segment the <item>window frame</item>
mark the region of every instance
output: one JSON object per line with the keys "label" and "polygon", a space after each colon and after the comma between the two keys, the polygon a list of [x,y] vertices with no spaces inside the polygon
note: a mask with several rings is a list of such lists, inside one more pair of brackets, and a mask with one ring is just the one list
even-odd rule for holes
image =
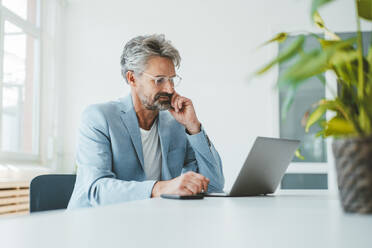
{"label": "window frame", "polygon": [[[33,96],[33,108],[32,123],[35,128],[33,128],[32,133],[33,153],[31,154],[20,152],[7,152],[0,150],[0,162],[11,163],[26,162],[37,163],[41,161],[40,148],[41,139],[40,122],[40,112],[41,107],[40,103],[41,95],[41,56],[42,34],[40,26],[42,13],[42,0],[35,1],[37,5],[36,7],[37,15],[35,25],[29,21],[24,19],[2,5],[2,1],[0,0],[0,130],[2,130],[2,115],[3,109],[2,105],[3,91],[3,62],[4,54],[3,50],[4,44],[4,27],[6,21],[20,28],[25,34],[29,35],[35,39],[34,51],[35,57],[34,75]],[[0,131],[0,146],[2,141]]]}

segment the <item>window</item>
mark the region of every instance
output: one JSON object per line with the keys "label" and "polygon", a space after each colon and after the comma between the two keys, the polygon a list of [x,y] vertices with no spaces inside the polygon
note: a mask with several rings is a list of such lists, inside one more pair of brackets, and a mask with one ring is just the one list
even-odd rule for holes
{"label": "window", "polygon": [[16,15],[27,21],[32,23],[33,24],[37,24],[38,20],[39,12],[38,10],[39,4],[38,0],[2,0],[2,5],[4,6]]}
{"label": "window", "polygon": [[2,0],[0,8],[0,45],[1,49],[0,56],[0,151],[0,160],[37,160],[39,152],[39,103],[40,93],[39,89],[40,63],[40,40],[39,17],[40,13],[39,0]]}

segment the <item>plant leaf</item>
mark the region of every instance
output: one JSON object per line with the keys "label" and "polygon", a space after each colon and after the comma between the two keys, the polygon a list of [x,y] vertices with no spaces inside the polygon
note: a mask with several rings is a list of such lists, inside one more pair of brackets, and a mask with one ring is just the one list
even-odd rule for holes
{"label": "plant leaf", "polygon": [[324,21],[323,20],[319,14],[318,11],[315,11],[313,15],[313,20],[316,26],[324,31],[324,33],[328,36],[333,40],[341,40],[341,38],[333,32],[328,29],[325,25]]}
{"label": "plant leaf", "polygon": [[289,109],[292,104],[293,103],[297,88],[296,86],[292,85],[288,87],[285,99],[284,100],[281,110],[282,112],[281,114],[282,120],[285,120]]}
{"label": "plant leaf", "polygon": [[372,122],[372,92],[368,92],[366,96],[361,104],[362,106],[363,104],[363,110],[367,116],[367,117],[369,121],[369,125],[367,122],[366,126],[366,130],[365,130],[367,135],[372,135],[372,126],[371,128]]}
{"label": "plant leaf", "polygon": [[300,149],[297,149],[295,152],[295,156],[300,159],[303,160],[305,160],[305,158],[301,153]]}
{"label": "plant leaf", "polygon": [[356,82],[357,78],[355,74],[352,69],[348,68],[348,65],[346,64],[343,65],[333,65],[333,70],[336,74],[339,80],[339,82],[348,86]]}
{"label": "plant leaf", "polygon": [[367,113],[371,119],[372,121],[372,92],[367,92],[367,94],[365,98],[363,103],[365,107],[365,109]]}
{"label": "plant leaf", "polygon": [[318,28],[323,29],[325,28],[325,24],[323,20],[319,14],[318,11],[315,11],[313,15],[313,19],[315,24]]}
{"label": "plant leaf", "polygon": [[314,0],[312,1],[311,10],[311,17],[313,18],[315,12],[317,12],[319,8],[323,5],[333,1],[334,0]]}
{"label": "plant leaf", "polygon": [[370,45],[369,48],[367,58],[368,64],[369,62],[371,66],[372,64],[372,45]]}
{"label": "plant leaf", "polygon": [[372,21],[372,1],[370,0],[358,0],[357,3],[358,13],[359,17],[363,18],[364,19]]}
{"label": "plant leaf", "polygon": [[337,43],[339,41],[335,40],[331,40],[319,39],[318,40],[323,49],[325,49]]}
{"label": "plant leaf", "polygon": [[309,53],[305,54],[298,62],[288,69],[286,71],[283,76],[279,80],[279,87],[283,87],[285,85],[297,85],[304,81],[304,80],[316,75],[324,72],[329,69],[328,64],[328,54],[323,52],[320,50],[314,50]]}
{"label": "plant leaf", "polygon": [[330,46],[325,49],[316,49],[308,53],[305,53],[294,65],[287,69],[283,76],[279,80],[279,88],[287,85],[294,84],[298,85],[305,80],[313,76],[323,73],[327,70],[332,68],[329,62],[333,55],[338,52],[350,47],[351,44],[355,43],[355,37],[347,40],[341,41],[336,41]]}
{"label": "plant leaf", "polygon": [[364,107],[360,106],[359,111],[360,111],[359,118],[358,116],[360,126],[364,132],[364,133],[369,134],[371,133],[371,121],[368,116],[366,111],[365,111]]}
{"label": "plant leaf", "polygon": [[342,77],[346,83],[349,83],[356,80],[357,77],[353,69],[352,63],[356,63],[358,56],[358,52],[354,49],[353,44],[356,40],[356,36],[352,38],[344,41],[320,41],[322,45],[324,51],[331,51],[331,55],[329,59],[329,64],[336,73],[337,75]]}
{"label": "plant leaf", "polygon": [[342,118],[336,116],[326,123],[324,133],[324,137],[333,136],[348,136],[355,135],[357,134],[352,123]]}
{"label": "plant leaf", "polygon": [[369,70],[369,75],[372,75],[372,45],[370,45],[369,48],[368,53],[366,58],[369,65],[368,72]]}
{"label": "plant leaf", "polygon": [[356,37],[354,37],[347,40],[341,41],[343,40],[327,40],[320,38],[318,38],[318,40],[323,49],[333,48],[338,49],[354,49],[353,44],[354,43],[356,42]]}
{"label": "plant leaf", "polygon": [[321,105],[313,111],[309,117],[309,118],[306,125],[305,130],[307,132],[308,132],[310,127],[315,123],[323,116],[327,109],[327,108]]}
{"label": "plant leaf", "polygon": [[338,111],[340,107],[337,101],[321,99],[318,103],[318,107],[312,112],[307,121],[306,128],[305,126],[305,131],[308,132],[310,127],[314,124],[324,115],[327,110]]}
{"label": "plant leaf", "polygon": [[277,34],[273,37],[273,38],[268,41],[267,41],[260,46],[260,47],[274,42],[278,42],[280,43],[286,40],[288,36],[288,33],[282,32]]}
{"label": "plant leaf", "polygon": [[273,60],[268,64],[261,69],[259,70],[254,74],[259,75],[260,75],[264,73],[270,69],[275,65],[278,63],[285,61],[289,59],[295,55],[297,51],[298,51],[302,48],[303,42],[304,44],[305,39],[304,35],[302,35],[297,38],[285,51],[278,55],[278,57]]}
{"label": "plant leaf", "polygon": [[344,64],[345,62],[349,62],[356,61],[358,57],[358,52],[355,50],[341,50],[341,49],[334,53],[330,60],[330,63],[335,64]]}

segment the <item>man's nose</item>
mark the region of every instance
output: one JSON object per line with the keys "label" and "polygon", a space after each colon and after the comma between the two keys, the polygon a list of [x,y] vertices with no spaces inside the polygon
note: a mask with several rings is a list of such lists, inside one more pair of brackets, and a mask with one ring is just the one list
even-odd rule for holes
{"label": "man's nose", "polygon": [[167,83],[166,81],[163,87],[163,90],[167,93],[172,94],[174,91],[174,86],[173,82],[170,81],[172,80],[167,80]]}

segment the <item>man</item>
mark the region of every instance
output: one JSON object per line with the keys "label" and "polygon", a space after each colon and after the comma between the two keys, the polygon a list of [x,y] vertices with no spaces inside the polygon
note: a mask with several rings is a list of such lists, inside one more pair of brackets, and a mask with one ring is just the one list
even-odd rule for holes
{"label": "man", "polygon": [[182,80],[175,72],[175,67],[179,67],[180,61],[180,54],[163,35],[138,36],[126,43],[121,59],[122,74],[131,88],[131,94],[123,99],[111,102],[89,106],[82,114],[77,143],[77,177],[73,193],[68,208],[88,207],[142,199],[153,197],[158,197],[162,194],[170,194],[189,195],[204,192],[221,192],[224,186],[224,179],[220,157],[205,132],[197,117],[191,100],[178,94],[174,88]]}

